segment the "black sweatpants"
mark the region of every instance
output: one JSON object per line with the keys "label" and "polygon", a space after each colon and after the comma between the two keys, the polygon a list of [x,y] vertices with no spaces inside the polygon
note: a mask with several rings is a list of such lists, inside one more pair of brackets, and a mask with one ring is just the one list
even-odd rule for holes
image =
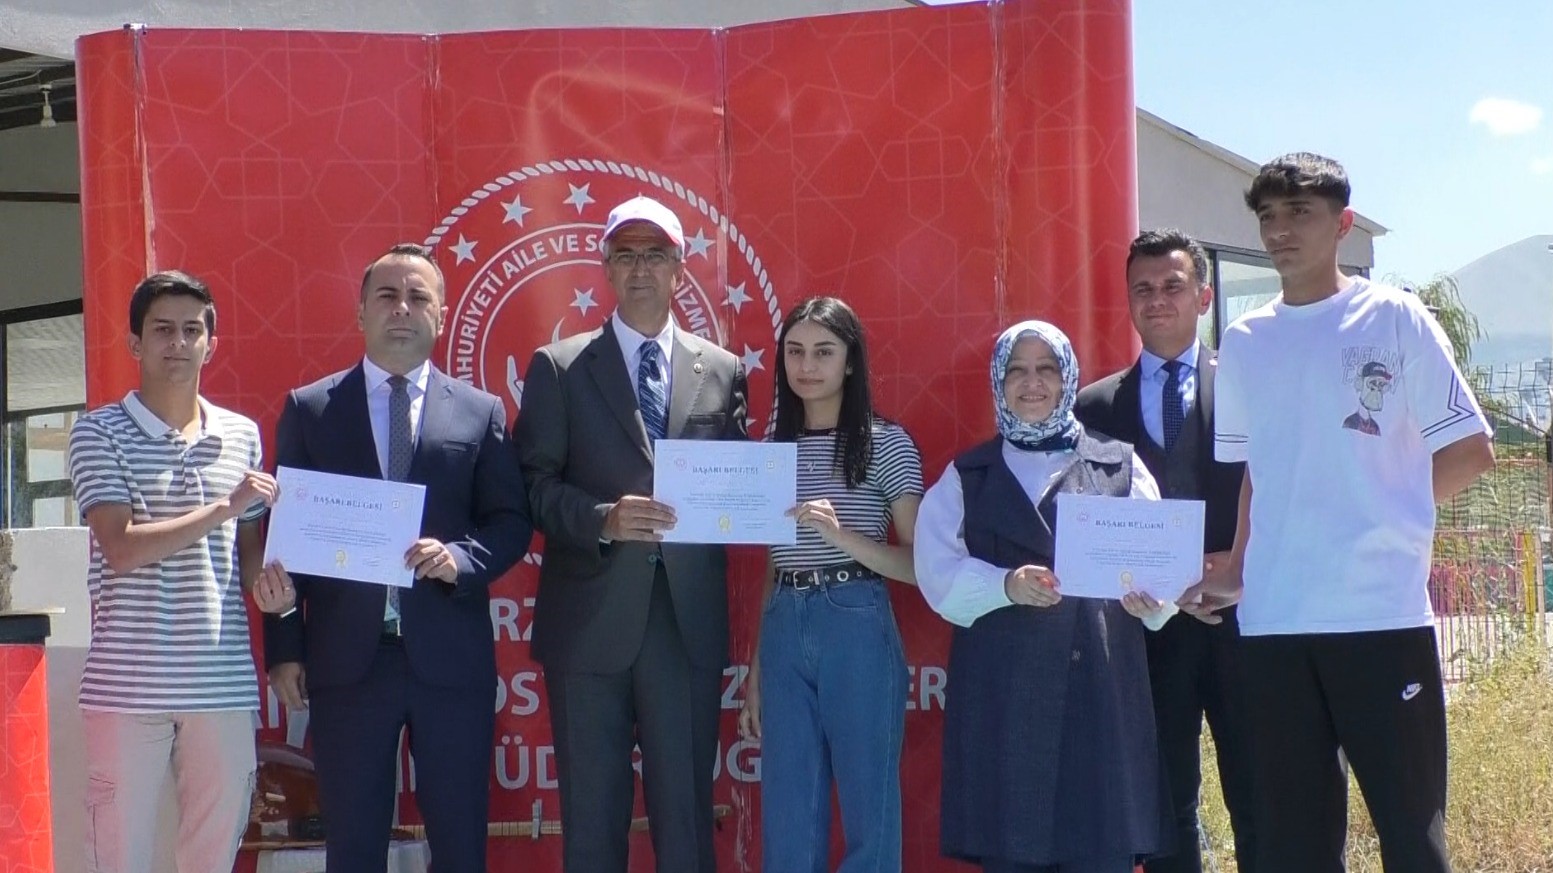
{"label": "black sweatpants", "polygon": [[1338,757],[1341,748],[1359,785],[1377,831],[1387,873],[1450,873],[1444,830],[1447,777],[1447,749],[1443,689],[1433,626],[1390,631],[1242,637],[1244,688],[1253,771],[1254,815],[1257,826],[1257,868],[1262,873],[1340,873],[1345,869],[1347,779]]}

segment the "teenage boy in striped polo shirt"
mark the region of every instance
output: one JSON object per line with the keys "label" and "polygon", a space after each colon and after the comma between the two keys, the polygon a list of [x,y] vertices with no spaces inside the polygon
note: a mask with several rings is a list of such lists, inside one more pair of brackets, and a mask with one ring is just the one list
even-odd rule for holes
{"label": "teenage boy in striped polo shirt", "polygon": [[69,446],[71,485],[92,536],[88,582],[93,611],[92,635],[80,688],[88,772],[86,853],[89,872],[150,873],[161,789],[172,773],[181,811],[175,862],[180,873],[230,871],[246,823],[255,769],[254,733],[258,692],[239,577],[250,586],[264,576],[264,591],[254,593],[262,610],[283,612],[293,598],[277,590],[278,573],[261,569],[263,544],[257,520],[276,497],[275,480],[261,470],[260,435],[254,421],[206,402],[199,394],[200,372],[216,350],[214,306],[206,285],[182,272],[152,274],[137,287],[131,299],[129,348],[140,369],[140,389],[81,417],[72,429]]}

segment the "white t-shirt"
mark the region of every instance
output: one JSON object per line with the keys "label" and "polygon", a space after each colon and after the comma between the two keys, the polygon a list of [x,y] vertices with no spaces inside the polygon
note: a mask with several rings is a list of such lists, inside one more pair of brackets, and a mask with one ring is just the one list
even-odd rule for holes
{"label": "white t-shirt", "polygon": [[1226,330],[1218,359],[1215,394],[1216,458],[1225,462],[1248,461],[1253,491],[1239,622],[1243,635],[1374,631],[1425,626],[1434,618],[1427,591],[1435,517],[1432,478],[1432,453],[1462,438],[1491,431],[1475,399],[1455,365],[1448,337],[1414,294],[1355,278],[1349,287],[1321,303],[1287,306],[1280,298],[1243,316]]}

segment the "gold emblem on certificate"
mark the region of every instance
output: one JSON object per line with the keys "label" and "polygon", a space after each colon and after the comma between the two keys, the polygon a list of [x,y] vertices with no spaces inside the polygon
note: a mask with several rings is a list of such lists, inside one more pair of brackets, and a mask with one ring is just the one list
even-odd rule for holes
{"label": "gold emblem on certificate", "polygon": [[732,529],[732,521],[730,516],[726,515],[721,515],[718,520],[718,529],[724,533],[729,533]]}
{"label": "gold emblem on certificate", "polygon": [[1134,590],[1134,577],[1131,571],[1124,570],[1120,573],[1119,578],[1121,584],[1124,590],[1130,592]]}
{"label": "gold emblem on certificate", "polygon": [[335,562],[336,568],[342,570],[346,568],[348,563],[348,556],[346,551],[342,549],[336,551],[335,556]]}

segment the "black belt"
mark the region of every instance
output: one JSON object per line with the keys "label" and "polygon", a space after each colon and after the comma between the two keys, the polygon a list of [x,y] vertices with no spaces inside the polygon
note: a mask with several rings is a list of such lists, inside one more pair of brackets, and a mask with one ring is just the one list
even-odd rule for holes
{"label": "black belt", "polygon": [[859,563],[854,562],[809,570],[784,570],[777,572],[777,584],[800,590],[861,581],[882,581],[883,577],[878,573]]}
{"label": "black belt", "polygon": [[401,619],[385,619],[382,623],[382,629],[380,635],[380,644],[394,645],[398,646],[403,644],[402,628]]}

